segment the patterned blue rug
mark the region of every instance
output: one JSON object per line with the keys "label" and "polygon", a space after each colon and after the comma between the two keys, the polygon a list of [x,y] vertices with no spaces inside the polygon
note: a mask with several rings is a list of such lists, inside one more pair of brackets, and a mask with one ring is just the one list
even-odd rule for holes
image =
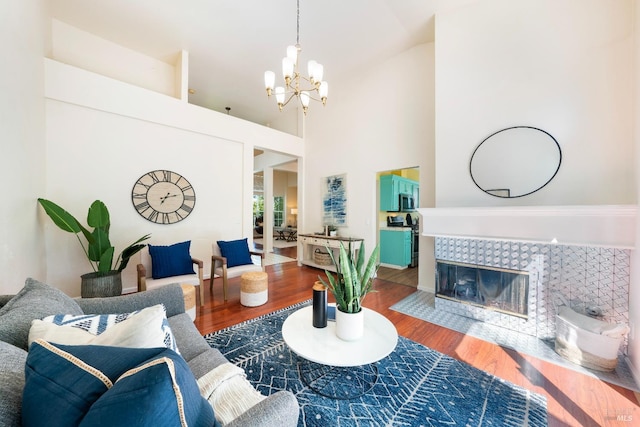
{"label": "patterned blue rug", "polygon": [[403,337],[399,337],[396,350],[378,363],[379,378],[373,389],[363,396],[349,400],[337,400],[321,396],[308,388],[300,378],[298,357],[290,351],[282,339],[281,327],[288,315],[299,308],[311,304],[309,301],[248,321],[205,336],[211,346],[217,348],[232,362],[244,368],[251,383],[265,396],[286,388],[296,395],[301,408],[299,426],[525,426],[547,426],[547,413],[545,397],[510,383]]}

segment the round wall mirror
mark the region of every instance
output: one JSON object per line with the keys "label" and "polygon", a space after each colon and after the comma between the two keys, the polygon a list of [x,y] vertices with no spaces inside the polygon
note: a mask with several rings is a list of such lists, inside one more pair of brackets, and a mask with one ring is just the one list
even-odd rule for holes
{"label": "round wall mirror", "polygon": [[486,193],[496,197],[507,198],[515,198],[525,196],[535,192],[547,185],[556,175],[560,167],[562,156],[560,146],[554,137],[544,130],[527,126],[517,126],[500,130],[487,137],[477,146],[472,155],[470,163],[470,175],[476,186]]}

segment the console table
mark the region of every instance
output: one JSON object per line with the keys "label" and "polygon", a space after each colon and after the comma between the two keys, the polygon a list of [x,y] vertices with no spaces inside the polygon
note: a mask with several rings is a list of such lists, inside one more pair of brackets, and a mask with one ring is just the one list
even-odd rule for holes
{"label": "console table", "polygon": [[292,241],[296,241],[297,237],[297,228],[289,227],[274,227],[274,234],[277,234],[275,240],[282,240],[290,242]]}
{"label": "console table", "polygon": [[364,239],[360,238],[332,236],[319,235],[315,234],[298,234],[298,265],[307,265],[312,267],[324,269],[332,271],[336,271],[335,267],[332,263],[328,265],[322,265],[314,262],[313,253],[318,248],[326,252],[327,249],[332,250],[335,258],[338,260],[340,244],[341,242],[347,250],[350,243],[353,251],[357,254],[361,246]]}

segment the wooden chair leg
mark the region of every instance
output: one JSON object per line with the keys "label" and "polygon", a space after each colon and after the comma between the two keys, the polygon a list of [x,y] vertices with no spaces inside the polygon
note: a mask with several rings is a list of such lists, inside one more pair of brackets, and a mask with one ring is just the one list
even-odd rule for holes
{"label": "wooden chair leg", "polygon": [[227,287],[228,283],[227,276],[226,265],[223,265],[223,275],[222,273],[223,281],[223,296],[225,303],[227,300],[227,292],[228,288]]}

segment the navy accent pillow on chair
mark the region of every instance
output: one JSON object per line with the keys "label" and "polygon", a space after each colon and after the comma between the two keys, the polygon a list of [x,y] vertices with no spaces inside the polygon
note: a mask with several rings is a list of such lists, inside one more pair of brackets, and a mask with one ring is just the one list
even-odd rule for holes
{"label": "navy accent pillow on chair", "polygon": [[253,264],[249,250],[247,238],[231,241],[217,241],[218,247],[219,245],[223,257],[227,258],[227,267],[229,268],[241,265]]}
{"label": "navy accent pillow on chair", "polygon": [[192,259],[190,255],[190,241],[186,241],[168,246],[157,246],[149,244],[148,247],[152,262],[152,278],[157,279],[175,276],[194,274]]}

